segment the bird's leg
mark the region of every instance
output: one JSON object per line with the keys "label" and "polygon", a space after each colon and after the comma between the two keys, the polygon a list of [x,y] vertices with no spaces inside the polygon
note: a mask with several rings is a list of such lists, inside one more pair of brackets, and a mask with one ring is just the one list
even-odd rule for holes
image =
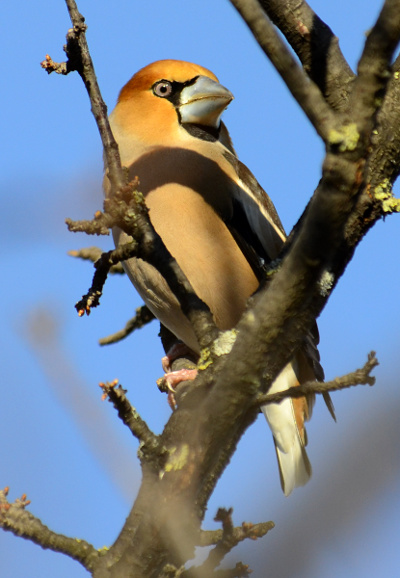
{"label": "bird's leg", "polygon": [[176,387],[182,382],[185,381],[194,380],[197,375],[197,368],[191,369],[183,368],[176,371],[171,371],[171,366],[174,361],[179,358],[186,357],[193,359],[197,359],[198,355],[182,342],[176,342],[168,351],[166,355],[162,359],[162,366],[165,373],[161,381],[167,386],[168,392],[168,402],[171,408],[175,409],[176,405],[175,396]]}
{"label": "bird's leg", "polygon": [[181,341],[177,341],[171,346],[166,355],[161,359],[163,369],[165,373],[175,373],[171,371],[171,365],[176,359],[184,357],[189,357],[189,359],[197,360],[199,356],[185,344]]}

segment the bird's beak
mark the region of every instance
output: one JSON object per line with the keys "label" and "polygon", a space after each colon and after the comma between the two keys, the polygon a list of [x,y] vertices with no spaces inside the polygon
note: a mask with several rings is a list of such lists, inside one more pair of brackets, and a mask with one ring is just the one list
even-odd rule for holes
{"label": "bird's beak", "polygon": [[184,88],[181,93],[179,110],[182,123],[190,123],[219,128],[221,116],[224,110],[234,98],[230,91],[217,82],[205,76],[199,76],[194,83]]}

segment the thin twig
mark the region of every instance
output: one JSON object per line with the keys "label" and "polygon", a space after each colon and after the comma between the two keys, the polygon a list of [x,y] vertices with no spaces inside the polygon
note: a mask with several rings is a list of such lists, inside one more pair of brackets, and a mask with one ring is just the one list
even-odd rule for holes
{"label": "thin twig", "polygon": [[76,303],[75,307],[80,317],[85,314],[89,315],[92,308],[97,307],[109,272],[114,265],[131,257],[137,254],[137,242],[132,240],[132,242],[120,246],[116,249],[102,254],[100,258],[96,261],[95,266],[96,270],[93,279],[92,284],[87,294],[84,295],[81,300]]}
{"label": "thin twig", "polygon": [[126,396],[126,392],[119,383],[117,379],[110,383],[101,383],[99,384],[103,391],[103,399],[108,398],[118,412],[118,416],[136,438],[140,441],[142,445],[141,449],[144,454],[150,453],[154,456],[163,453],[158,436],[153,433],[134,407],[130,403]]}
{"label": "thin twig", "polygon": [[223,569],[211,571],[206,568],[204,570],[202,566],[198,567],[194,567],[182,573],[177,573],[173,578],[195,578],[249,578],[252,572],[248,565],[238,562],[234,568],[230,569]]}
{"label": "thin twig", "polygon": [[307,382],[298,386],[292,387],[286,390],[272,394],[268,394],[257,396],[254,404],[258,406],[274,403],[279,403],[289,397],[296,398],[311,394],[323,394],[347,388],[358,385],[367,385],[374,386],[376,379],[370,376],[371,372],[379,363],[375,356],[375,352],[368,353],[368,360],[362,368],[328,382]]}
{"label": "thin twig", "polygon": [[90,220],[83,220],[75,221],[69,218],[65,219],[69,232],[83,232],[89,235],[101,235],[108,236],[110,233],[109,229],[109,225],[110,221],[106,216],[101,213],[101,220],[95,215],[94,219]]}
{"label": "thin twig", "polygon": [[125,184],[124,174],[122,169],[118,147],[110,127],[107,114],[107,108],[102,98],[98,84],[97,79],[87,43],[85,31],[86,31],[85,19],[79,12],[75,0],[65,0],[74,29],[67,34],[67,44],[66,51],[68,58],[72,57],[74,60],[79,62],[76,68],[84,83],[90,99],[92,112],[96,120],[106,157],[109,177],[111,183],[114,190],[117,190]]}
{"label": "thin twig", "polygon": [[[86,40],[84,19],[78,10],[75,0],[65,0],[74,27],[67,33],[67,44],[65,48],[68,58],[69,70],[77,70],[83,80],[91,101],[92,111],[102,139],[107,169],[107,175],[111,185],[111,193],[104,203],[104,212],[97,212],[93,221],[74,221],[66,219],[70,231],[83,231],[89,234],[108,234],[108,229],[116,225],[140,244],[140,251],[133,244],[121,249],[126,258],[135,256],[140,252],[140,256],[155,266],[165,277],[181,304],[183,312],[188,316],[201,347],[206,347],[218,334],[212,315],[208,308],[196,295],[187,279],[176,262],[171,256],[149,220],[143,197],[135,190],[137,183],[126,183],[126,171],[122,168],[117,144],[112,134],[107,115],[107,109],[102,98]],[[97,267],[92,286],[87,295],[77,303],[76,307],[80,315],[90,312],[91,308],[98,305],[104,284],[111,266],[120,261],[117,257],[118,253],[108,254]],[[131,212],[127,211],[127,205],[131,208]]]}
{"label": "thin twig", "polygon": [[[207,538],[208,540],[207,545],[215,542],[216,545],[210,552],[204,563],[200,566],[195,568],[195,576],[216,576],[220,573],[213,573],[214,570],[221,562],[226,555],[240,542],[246,539],[250,539],[255,540],[266,535],[268,531],[274,528],[274,522],[269,522],[255,525],[248,523],[243,523],[241,527],[234,527],[232,521],[232,509],[219,508],[215,520],[222,523],[222,531],[206,533],[202,532],[202,539]],[[233,573],[227,575],[234,576],[248,576],[249,570],[247,566],[241,565],[240,570],[242,573],[237,574]],[[238,572],[238,567],[227,572]],[[214,539],[218,536],[219,539],[215,541],[209,541]]]}
{"label": "thin twig", "polygon": [[150,311],[146,305],[142,305],[141,307],[137,308],[135,316],[128,321],[123,329],[116,332],[106,337],[99,339],[99,343],[101,346],[113,344],[123,340],[133,332],[138,329],[140,329],[155,319],[154,314]]}
{"label": "thin twig", "polygon": [[68,66],[67,62],[63,62],[59,63],[53,61],[51,57],[46,53],[45,60],[40,63],[43,69],[49,74],[53,72],[58,74],[67,75],[71,71]]}
{"label": "thin twig", "polygon": [[[77,250],[70,250],[67,254],[72,257],[90,261],[94,263],[100,258],[103,252],[100,248],[93,246],[92,247],[88,247]],[[120,262],[117,264],[112,266],[109,271],[110,274],[126,274]]]}
{"label": "thin twig", "polygon": [[62,553],[79,562],[89,571],[93,568],[101,553],[86,541],[75,538],[70,538],[52,531],[26,509],[26,507],[30,502],[25,495],[11,503],[7,501],[8,488],[0,491],[0,527],[18,536],[40,545],[43,548]]}
{"label": "thin twig", "polygon": [[[267,532],[275,527],[275,525],[273,521],[266,522],[255,524],[244,523],[240,526],[233,528],[233,536],[237,539],[237,543],[247,538],[256,539],[264,536]],[[200,533],[198,546],[203,547],[215,545],[223,539],[223,529],[211,531],[203,530]]]}
{"label": "thin twig", "polygon": [[83,231],[89,234],[98,234],[98,230],[103,225],[109,227],[118,227],[126,233],[133,241],[119,246],[116,250],[104,253],[95,265],[96,269],[91,288],[75,306],[78,311],[79,315],[89,314],[92,308],[97,306],[110,268],[117,263],[138,256],[150,263],[166,278],[171,289],[177,297],[185,314],[190,320],[199,343],[202,348],[208,346],[219,334],[208,306],[196,295],[188,280],[155,231],[148,217],[148,210],[142,194],[135,189],[138,182],[135,180],[120,188],[112,197],[104,200],[104,212],[98,211],[93,221],[78,221],[66,220],[70,231]]}

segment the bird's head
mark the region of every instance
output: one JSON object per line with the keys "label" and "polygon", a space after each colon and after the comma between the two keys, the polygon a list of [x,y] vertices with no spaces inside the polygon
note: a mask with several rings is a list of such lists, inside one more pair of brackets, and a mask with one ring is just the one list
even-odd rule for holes
{"label": "bird's head", "polygon": [[163,140],[167,141],[175,138],[177,130],[185,129],[190,133],[194,127],[201,127],[212,134],[218,132],[221,124],[221,115],[233,98],[232,93],[220,84],[216,76],[206,68],[187,62],[172,60],[162,60],[151,64],[138,71],[121,90],[116,108],[113,114],[113,122],[118,124],[126,133],[131,131],[143,141],[153,142],[157,132],[157,141]]}

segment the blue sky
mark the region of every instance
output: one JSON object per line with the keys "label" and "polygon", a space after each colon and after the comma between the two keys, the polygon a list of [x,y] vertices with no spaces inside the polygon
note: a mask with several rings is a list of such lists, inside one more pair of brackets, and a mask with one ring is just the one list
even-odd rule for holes
{"label": "blue sky", "polygon": [[[130,398],[154,430],[160,432],[170,413],[165,399],[154,384],[161,372],[157,322],[118,345],[100,349],[97,339],[121,328],[141,302],[126,278],[111,278],[107,283],[101,306],[88,318],[78,319],[73,306],[90,285],[92,266],[66,256],[67,250],[97,244],[109,250],[110,238],[94,239],[67,233],[64,218],[89,218],[101,206],[102,150],[83,84],[77,75],[49,76],[38,65],[47,53],[60,61],[69,21],[63,0],[16,1],[2,4],[2,66],[0,235],[2,248],[1,315],[0,487],[9,486],[11,500],[26,492],[32,501],[30,509],[54,530],[92,542],[97,548],[112,543],[124,522],[141,474],[136,459],[137,444],[119,421],[111,405],[101,401],[97,382],[119,378]],[[398,576],[400,511],[397,488],[400,481],[398,359],[400,312],[398,293],[400,281],[397,251],[400,241],[399,216],[377,224],[361,245],[320,318],[321,356],[328,379],[362,366],[370,349],[376,349],[380,363],[375,388],[357,388],[333,395],[339,421],[335,425],[320,401],[309,426],[309,453],[314,472],[311,482],[288,498],[281,493],[271,436],[262,418],[248,431],[210,502],[205,527],[217,527],[212,520],[219,506],[234,507],[234,522],[274,520],[277,527],[261,542],[243,544],[229,556],[232,564],[241,559],[251,564],[255,576],[314,578],[382,576],[389,578]],[[273,199],[287,231],[293,226],[318,183],[324,149],[295,102],[229,3],[210,0],[134,2],[81,0],[78,5],[88,24],[88,39],[103,95],[111,111],[120,88],[141,66],[165,57],[194,61],[211,69],[236,97],[224,116],[239,155]],[[88,574],[77,563],[5,533],[0,533],[0,574],[5,578],[82,577]],[[310,4],[339,36],[341,48],[354,69],[365,37],[379,10],[380,0],[329,3],[319,0]]]}

